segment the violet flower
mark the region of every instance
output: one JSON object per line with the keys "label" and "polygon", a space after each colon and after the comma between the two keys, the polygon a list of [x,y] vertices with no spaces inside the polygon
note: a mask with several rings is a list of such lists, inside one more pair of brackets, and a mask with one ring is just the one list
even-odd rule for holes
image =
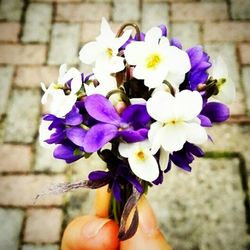
{"label": "violet flower", "polygon": [[90,128],[87,133],[84,140],[84,147],[85,151],[90,153],[98,150],[104,146],[107,143],[116,137],[121,136],[124,141],[129,142],[136,142],[146,140],[149,127],[148,129],[148,122],[150,121],[150,117],[147,112],[145,105],[137,104],[131,105],[126,108],[121,115],[121,118],[110,101],[101,95],[96,94],[86,97],[84,102],[86,110],[90,116],[99,122]]}

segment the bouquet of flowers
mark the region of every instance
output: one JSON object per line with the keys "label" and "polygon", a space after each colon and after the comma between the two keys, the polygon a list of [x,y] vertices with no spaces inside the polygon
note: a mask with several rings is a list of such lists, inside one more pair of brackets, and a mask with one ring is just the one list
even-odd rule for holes
{"label": "bouquet of flowers", "polygon": [[[173,165],[181,168],[185,171],[191,171],[191,164],[195,157],[201,157],[205,154],[198,145],[213,139],[206,133],[206,127],[212,127],[213,123],[226,121],[229,117],[229,108],[221,102],[229,103],[233,100],[235,93],[234,84],[228,75],[226,67],[220,57],[214,64],[211,76],[208,75],[208,70],[212,65],[207,54],[203,50],[201,46],[196,46],[184,51],[180,42],[173,37],[170,41],[167,36],[167,28],[163,25],[151,28],[147,33],[142,33],[137,25],[129,23],[122,26],[115,35],[106,20],[102,18],[100,35],[95,40],[84,45],[79,54],[81,61],[86,64],[93,65],[93,73],[86,75],[75,68],[67,69],[66,65],[60,66],[58,83],[52,83],[48,88],[42,83],[43,94],[42,103],[49,105],[50,113],[43,116],[40,128],[40,140],[43,145],[54,147],[54,157],[70,163],[83,157],[87,157],[96,152],[107,165],[107,169],[89,173],[88,179],[74,183],[68,183],[56,184],[50,187],[47,193],[59,193],[82,187],[97,188],[108,185],[108,189],[111,194],[110,211],[110,217],[116,220],[120,226],[119,239],[124,240],[130,238],[136,231],[138,224],[138,215],[136,204],[141,195],[146,193],[149,187],[161,184]],[[129,213],[134,208],[133,217],[129,228],[125,231],[125,226]]]}

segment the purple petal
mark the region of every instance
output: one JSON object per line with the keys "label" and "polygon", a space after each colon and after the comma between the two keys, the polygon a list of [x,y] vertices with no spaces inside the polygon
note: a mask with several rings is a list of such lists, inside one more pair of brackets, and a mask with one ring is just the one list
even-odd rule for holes
{"label": "purple petal", "polygon": [[111,188],[112,190],[112,192],[116,200],[121,202],[122,201],[121,192],[121,188],[118,182],[116,181],[114,181]]}
{"label": "purple petal", "polygon": [[192,170],[188,163],[181,157],[177,154],[173,153],[174,154],[170,155],[171,161],[177,166],[189,172]]}
{"label": "purple petal", "polygon": [[118,125],[120,120],[120,118],[118,114],[110,101],[103,96],[98,94],[96,94],[86,97],[85,101],[85,107],[90,116],[99,121],[106,123]]}
{"label": "purple petal", "polygon": [[167,34],[167,29],[165,25],[162,24],[158,26],[161,30],[162,32],[162,36],[165,36],[166,38]]}
{"label": "purple petal", "polygon": [[142,141],[146,139],[148,134],[148,129],[144,128],[140,129],[136,131],[132,130],[127,130],[119,131],[119,134],[123,139],[124,140],[129,143],[135,142]]}
{"label": "purple petal", "polygon": [[97,124],[88,130],[88,131],[85,137],[84,142],[84,147],[85,151],[91,153],[91,152],[95,152],[100,149],[107,143],[114,138],[117,134],[117,127],[111,124]]}
{"label": "purple petal", "polygon": [[170,41],[170,45],[173,46],[178,47],[176,48],[182,49],[182,45],[180,41],[176,38],[172,38]]}
{"label": "purple petal", "polygon": [[212,124],[209,118],[203,115],[198,115],[198,119],[199,118],[201,122],[201,126],[206,127],[212,127]]}
{"label": "purple petal", "polygon": [[65,131],[63,130],[57,130],[55,133],[51,134],[50,138],[44,141],[49,144],[55,144],[53,143],[57,144],[61,142],[65,139]]}
{"label": "purple petal", "polygon": [[156,180],[155,179],[152,183],[156,185],[162,184],[163,180],[163,172],[161,171],[160,170],[159,175]]}
{"label": "purple petal", "polygon": [[73,144],[69,143],[67,144],[63,144],[56,147],[53,153],[54,157],[58,159],[62,159],[69,163],[73,162],[81,158],[83,156],[81,155],[74,155],[74,152],[76,148]]}
{"label": "purple petal", "polygon": [[132,124],[133,127],[135,123],[139,127],[143,126],[144,127],[150,120],[151,118],[147,112],[146,105],[134,104],[136,105],[131,105],[126,108],[123,112],[121,116],[122,123],[123,122]]}
{"label": "purple petal", "polygon": [[70,141],[71,141],[75,144],[81,147],[84,147],[84,139],[86,135],[86,130],[82,129],[84,128],[76,127],[70,127],[72,128],[67,128],[66,131],[66,135]]}
{"label": "purple petal", "polygon": [[193,47],[187,50],[187,52],[189,56],[191,64],[191,66],[192,68],[196,66],[201,60],[203,56],[203,53],[202,46],[198,45],[198,46]]}
{"label": "purple petal", "polygon": [[212,121],[210,122],[222,122],[228,119],[230,115],[230,113],[229,108],[225,105],[221,103],[217,102],[210,102],[205,105],[201,113],[201,114],[206,116],[207,117]]}
{"label": "purple petal", "polygon": [[74,105],[72,109],[65,117],[65,124],[74,126],[78,125],[82,123],[83,119],[82,115],[79,113],[79,109],[75,106]]}

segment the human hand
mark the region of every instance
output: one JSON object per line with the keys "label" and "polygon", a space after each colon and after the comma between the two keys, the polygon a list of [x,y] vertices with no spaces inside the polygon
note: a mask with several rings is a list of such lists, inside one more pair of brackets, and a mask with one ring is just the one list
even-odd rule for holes
{"label": "human hand", "polygon": [[144,196],[141,197],[138,203],[139,221],[139,225],[136,234],[128,240],[119,242],[118,235],[119,227],[115,221],[108,219],[108,212],[110,196],[106,191],[107,187],[97,190],[95,206],[95,215],[89,215],[76,218],[65,229],[62,241],[61,250],[118,250],[116,249],[125,250],[135,250],[139,249],[148,250],[170,250],[172,249],[165,239],[163,235],[158,228],[155,216],[152,209]]}

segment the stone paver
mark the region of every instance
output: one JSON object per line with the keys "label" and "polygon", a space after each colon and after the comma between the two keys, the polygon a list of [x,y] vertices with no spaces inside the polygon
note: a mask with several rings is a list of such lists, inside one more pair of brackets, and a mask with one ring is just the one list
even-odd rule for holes
{"label": "stone paver", "polygon": [[250,64],[250,43],[243,43],[239,45],[239,49],[240,59],[241,64]]}
{"label": "stone paver", "polygon": [[243,67],[242,70],[242,76],[243,84],[246,95],[246,102],[248,114],[250,114],[250,83],[249,85],[250,81],[250,67]]}
{"label": "stone paver", "polygon": [[0,47],[0,52],[1,56],[0,59],[0,63],[7,64],[14,64],[18,65],[21,64],[27,64],[31,65],[32,64],[42,64],[45,62],[46,58],[46,46],[42,45],[32,45],[34,44],[25,45],[15,44],[17,45],[11,44],[1,44]]}
{"label": "stone paver", "polygon": [[170,26],[171,28],[170,33],[171,31],[171,37],[174,37],[179,39],[179,41],[185,41],[181,43],[183,44],[183,49],[186,49],[192,47],[196,45],[201,44],[200,35],[200,26],[198,23],[192,22],[186,22],[182,23],[174,23]]}
{"label": "stone paver", "polygon": [[29,143],[33,142],[35,135],[37,131],[38,121],[40,112],[39,108],[40,98],[40,94],[38,90],[14,90],[8,107],[8,111],[6,123],[5,128],[5,141],[10,142],[16,142]]}
{"label": "stone paver", "polygon": [[28,172],[31,168],[32,155],[32,151],[30,146],[20,145],[3,144],[0,148],[0,157],[1,161],[0,168],[0,172],[9,172],[7,173],[16,172]]}
{"label": "stone paver", "polygon": [[16,72],[14,82],[15,86],[17,86],[23,88],[40,88],[40,82],[44,82],[47,87],[51,82],[56,82],[58,78],[59,72],[59,70],[57,66],[29,66],[31,67],[23,66],[18,66]]}
{"label": "stone paver", "polygon": [[14,21],[20,21],[21,16],[22,12],[23,5],[23,1],[19,0],[10,0],[12,1],[6,0],[2,0],[0,4],[0,20],[5,19],[3,20]]}
{"label": "stone paver", "polygon": [[19,238],[21,233],[23,220],[24,218],[24,213],[22,210],[14,209],[4,209],[0,208],[0,249],[5,250],[18,250],[19,242]]}
{"label": "stone paver", "polygon": [[140,1],[138,0],[129,0],[125,1],[121,0],[114,0],[113,15],[113,20],[116,21],[124,22],[135,21],[139,21],[140,15]]}
{"label": "stone paver", "polygon": [[14,70],[13,67],[9,66],[4,66],[6,67],[0,67],[0,90],[1,88],[0,95],[0,117],[6,112],[8,101],[10,94],[11,87]]}
{"label": "stone paver", "polygon": [[242,19],[240,20],[250,19],[250,1],[246,0],[230,0],[231,5],[231,10],[232,18],[235,19]]}
{"label": "stone paver", "polygon": [[146,31],[154,26],[158,25],[163,24],[167,25],[169,20],[169,8],[168,4],[164,3],[144,3],[142,7],[142,14],[141,25],[142,31],[146,32]]}
{"label": "stone paver", "polygon": [[209,2],[205,2],[207,3],[174,3],[171,5],[172,21],[189,21],[187,20],[194,21],[210,21],[215,20],[213,21],[229,19],[228,18],[227,4],[225,2],[217,3]]}
{"label": "stone paver", "polygon": [[109,19],[111,13],[111,9],[109,4],[107,3],[97,3],[94,5],[90,3],[83,3],[79,4],[58,4],[57,6],[56,17],[56,21],[67,21],[71,22],[92,21],[100,21],[101,18],[104,17],[107,19]]}
{"label": "stone paver", "polygon": [[206,159],[202,159],[195,162],[191,173],[187,173],[182,170],[175,167],[165,176],[165,183],[161,186],[155,187],[149,191],[149,199],[160,222],[161,227],[167,236],[174,249],[182,250],[191,249],[220,249],[241,250],[245,249],[248,242],[247,229],[244,223],[245,217],[245,209],[243,204],[244,194],[242,193],[241,182],[239,175],[239,161],[236,159]]}
{"label": "stone paver", "polygon": [[47,188],[54,183],[60,183],[65,181],[63,176],[30,175],[26,176],[10,175],[12,176],[0,176],[0,205],[24,207],[29,206],[39,206],[44,205],[48,206],[53,205],[62,205],[63,200],[61,195],[54,196],[49,195],[38,198],[40,199],[35,200],[36,195],[48,189]]}
{"label": "stone paver", "polygon": [[25,226],[24,235],[24,240],[25,242],[34,243],[54,243],[59,241],[60,240],[60,236],[63,217],[62,211],[59,209],[54,209],[56,208],[52,209],[29,209],[27,212],[27,218]]}
{"label": "stone paver", "polygon": [[26,13],[24,29],[22,39],[23,42],[48,42],[49,40],[49,35],[52,17],[52,6],[51,4],[35,3],[31,3],[28,7]]}
{"label": "stone paver", "polygon": [[53,25],[52,32],[52,39],[49,54],[48,63],[52,65],[59,65],[65,63],[69,64],[73,64],[77,63],[78,58],[77,60],[78,45],[80,34],[80,26],[77,24],[71,24],[71,25],[63,23],[57,23]]}
{"label": "stone paver", "polygon": [[22,246],[21,250],[59,250],[59,246],[55,245],[34,245],[26,244]]}
{"label": "stone paver", "polygon": [[21,26],[20,25],[19,23],[13,22],[9,22],[5,23],[0,23],[0,35],[1,33],[0,40],[2,42],[18,42],[19,35]]}

